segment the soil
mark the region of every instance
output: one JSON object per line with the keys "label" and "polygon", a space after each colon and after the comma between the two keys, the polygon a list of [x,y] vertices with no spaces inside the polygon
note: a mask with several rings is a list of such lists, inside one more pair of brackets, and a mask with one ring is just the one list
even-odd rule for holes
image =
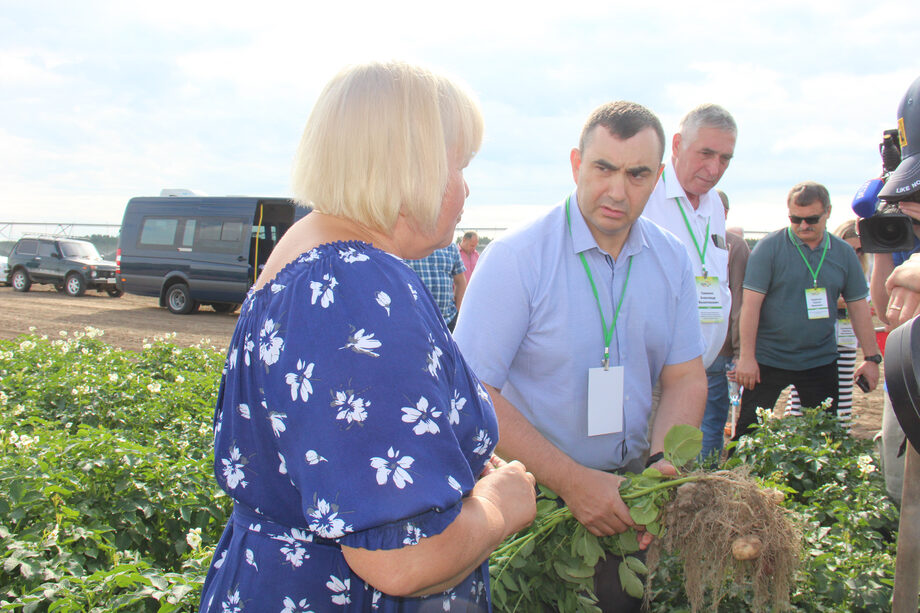
{"label": "soil", "polygon": [[[225,351],[237,320],[237,314],[221,314],[203,306],[198,313],[186,315],[174,315],[158,305],[157,299],[126,294],[119,298],[112,298],[104,293],[89,292],[80,298],[73,298],[57,292],[51,285],[40,285],[25,293],[14,292],[11,287],[0,287],[0,338],[9,339],[28,333],[33,325],[36,333],[56,338],[62,330],[70,332],[81,330],[88,326],[105,330],[104,340],[112,346],[138,351],[146,340],[168,333],[175,333],[174,343],[187,346],[202,343]],[[880,429],[884,398],[882,383],[867,395],[854,387],[853,409],[854,419],[852,431],[855,437],[872,438]],[[777,403],[779,413],[785,405],[786,392]]]}

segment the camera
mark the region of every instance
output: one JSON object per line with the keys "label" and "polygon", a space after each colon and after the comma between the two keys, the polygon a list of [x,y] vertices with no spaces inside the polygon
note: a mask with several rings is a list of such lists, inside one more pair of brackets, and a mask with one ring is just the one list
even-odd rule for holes
{"label": "camera", "polygon": [[862,250],[867,253],[885,253],[911,250],[914,245],[914,219],[900,212],[897,201],[890,200],[880,201],[877,196],[884,184],[884,179],[897,168],[901,160],[901,154],[898,129],[884,130],[882,141],[879,146],[884,171],[883,179],[874,179],[867,182],[859,189],[853,201],[852,208],[861,218],[858,223],[858,229]]}

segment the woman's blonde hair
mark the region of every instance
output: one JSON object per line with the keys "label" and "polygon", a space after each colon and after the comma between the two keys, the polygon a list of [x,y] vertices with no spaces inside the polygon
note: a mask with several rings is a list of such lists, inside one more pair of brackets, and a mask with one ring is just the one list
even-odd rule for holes
{"label": "woman's blonde hair", "polygon": [[388,232],[392,230],[401,211],[414,220],[423,231],[434,228],[448,183],[449,171],[448,154],[459,155],[461,164],[466,165],[481,145],[484,122],[477,101],[465,86],[452,79],[421,67],[400,62],[374,63],[347,67],[332,79],[322,92],[307,122],[294,160],[292,186],[295,199],[322,212],[351,219],[378,231]]}
{"label": "woman's blonde hair", "polygon": [[[856,219],[849,219],[837,227],[834,231],[834,235],[845,240],[854,238],[859,239]],[[860,251],[857,255],[864,273],[868,272],[869,268],[868,258],[866,254]]]}

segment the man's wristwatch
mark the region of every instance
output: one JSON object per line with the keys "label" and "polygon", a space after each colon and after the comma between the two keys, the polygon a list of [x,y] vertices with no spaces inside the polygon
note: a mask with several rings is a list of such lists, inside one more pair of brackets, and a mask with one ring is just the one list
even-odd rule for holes
{"label": "man's wristwatch", "polygon": [[872,362],[876,364],[881,364],[883,359],[881,354],[873,354],[875,355],[864,356],[864,360],[870,362]]}

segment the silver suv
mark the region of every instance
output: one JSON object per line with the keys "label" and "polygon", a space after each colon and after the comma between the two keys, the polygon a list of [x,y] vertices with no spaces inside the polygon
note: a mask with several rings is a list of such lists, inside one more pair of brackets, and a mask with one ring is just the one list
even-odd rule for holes
{"label": "silver suv", "polygon": [[115,262],[104,260],[93,244],[87,241],[66,238],[48,237],[26,237],[18,241],[8,258],[8,281],[15,291],[27,292],[33,283],[53,284],[58,290],[75,297],[83,295],[86,290],[106,291],[111,297],[120,297],[123,292],[116,287]]}

